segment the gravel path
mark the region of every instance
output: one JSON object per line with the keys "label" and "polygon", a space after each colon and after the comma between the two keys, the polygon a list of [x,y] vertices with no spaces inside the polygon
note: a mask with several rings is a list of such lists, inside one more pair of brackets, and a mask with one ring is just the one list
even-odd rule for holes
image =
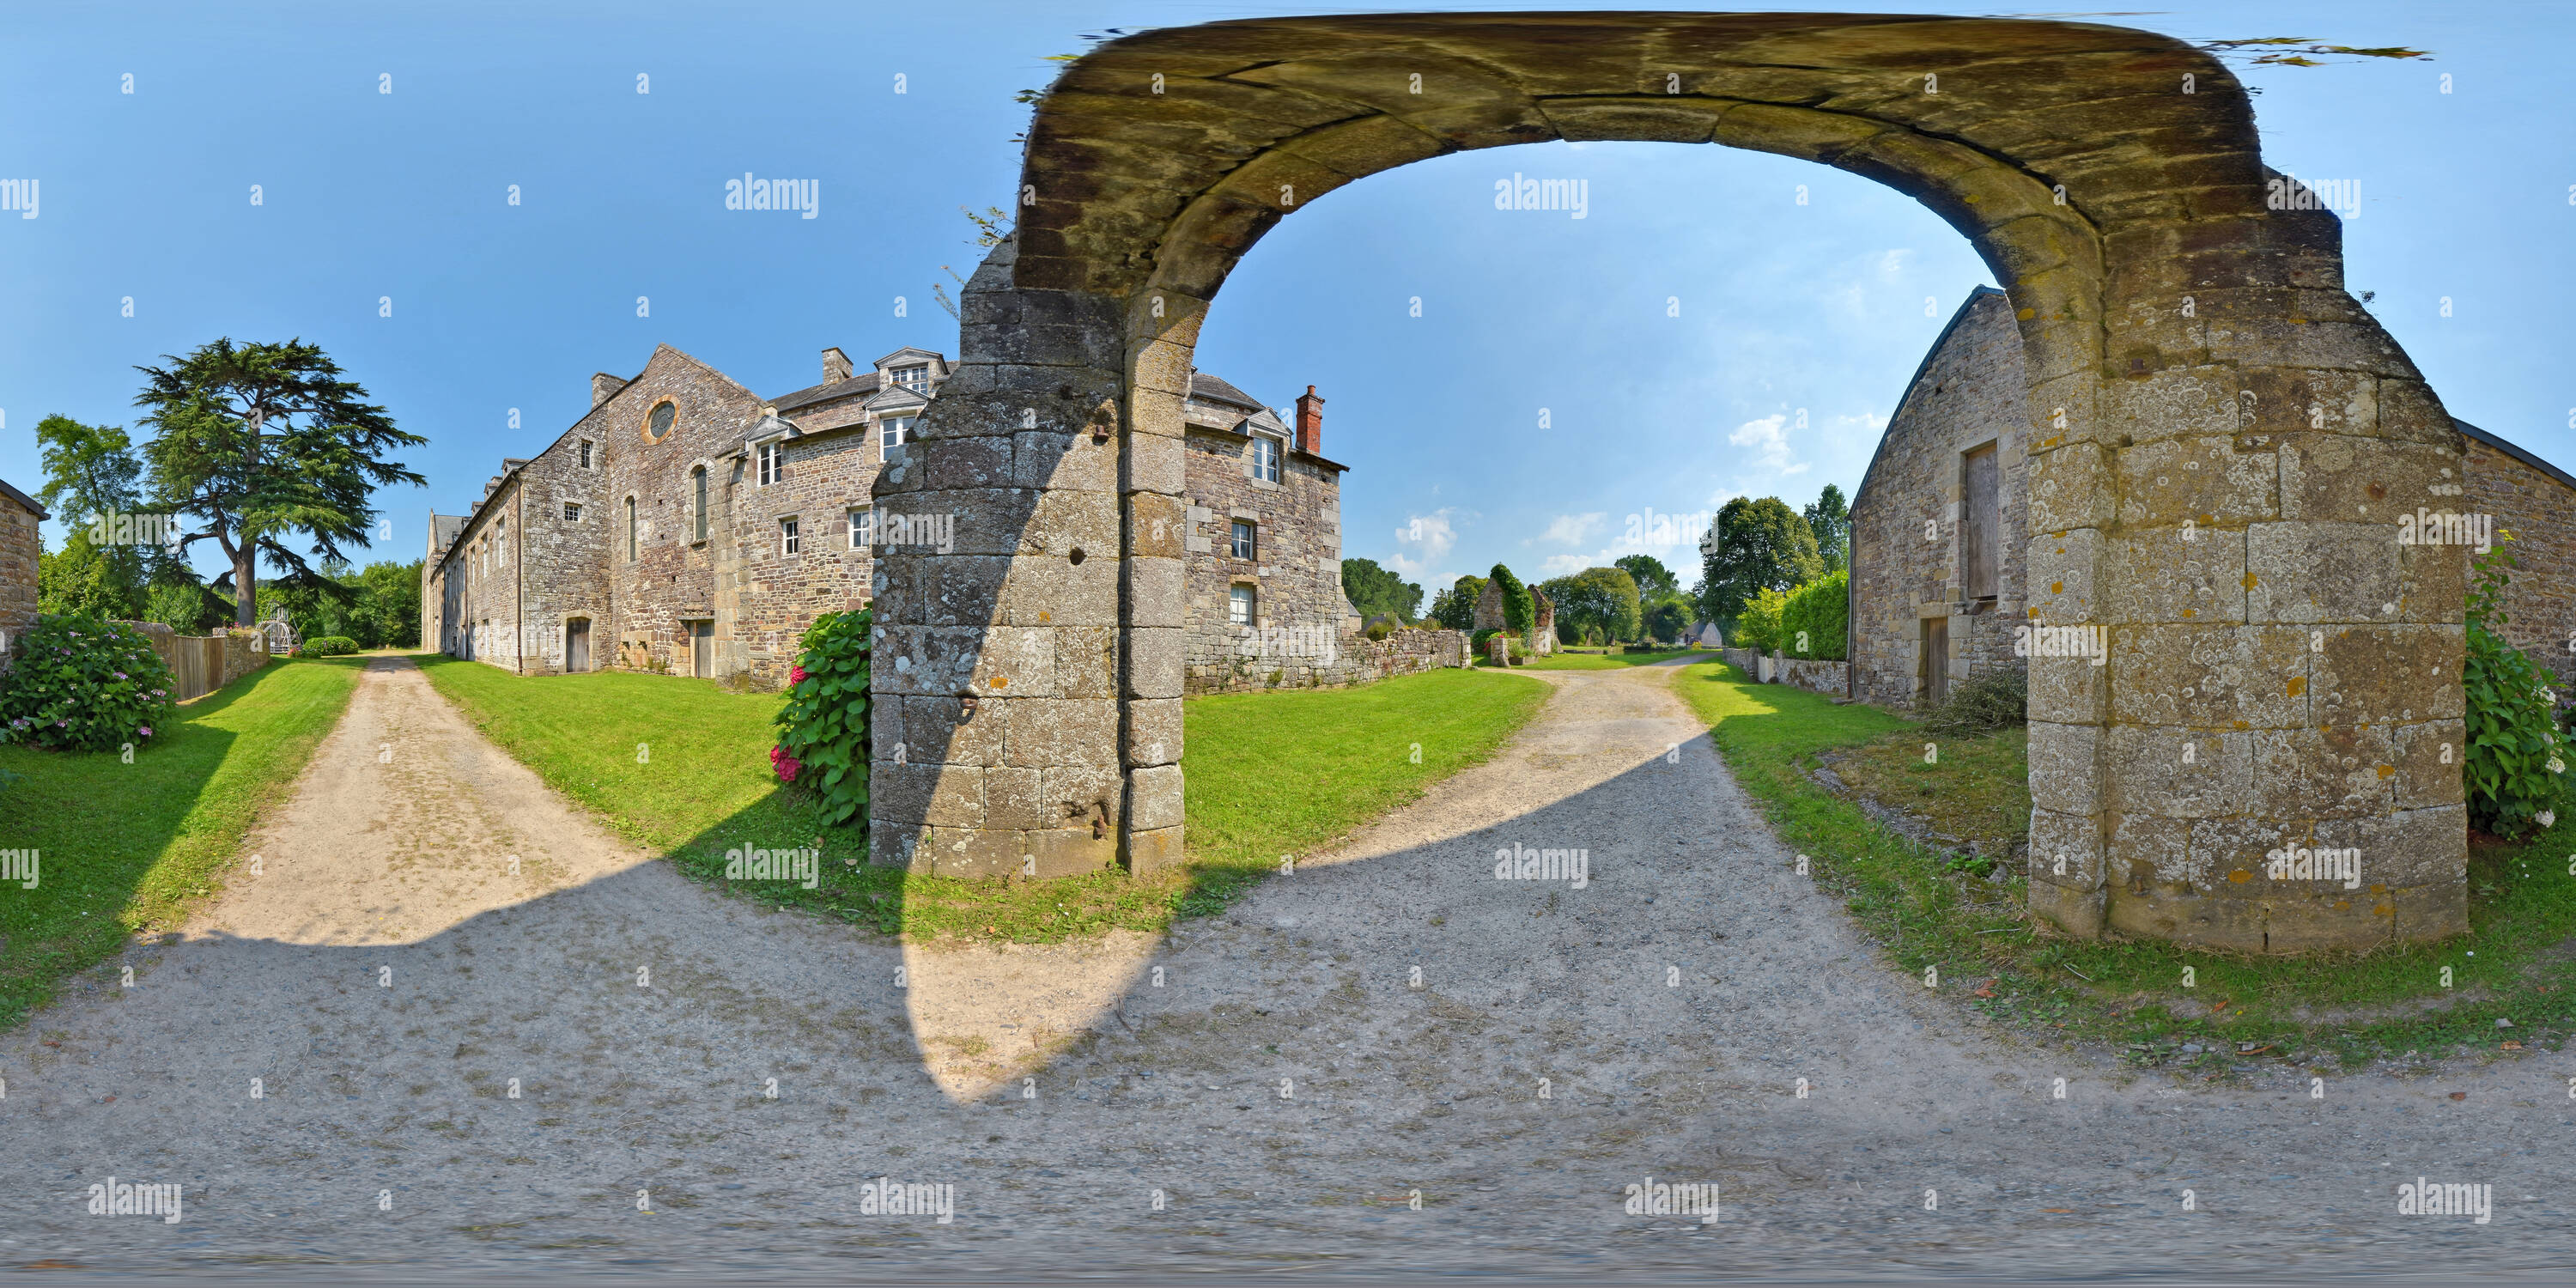
{"label": "gravel path", "polygon": [[[1080,947],[923,952],[710,894],[609,836],[471,730],[404,659],[377,661],[245,874],[183,942],[132,951],[133,987],[87,986],[0,1041],[0,1264],[284,1275],[711,1271],[756,1275],[1288,1273],[1347,1276],[1477,1272],[1564,1276],[2454,1273],[2567,1264],[2576,1108],[2558,1055],[2425,1074],[2228,1088],[2124,1072],[2106,1056],[1993,1031],[1882,962],[1760,824],[1657,668],[1531,674],[1559,691],[1505,752],[1165,943],[1131,935]],[[184,1184],[180,1220],[89,1215],[86,1187],[109,1179]],[[2415,1179],[2492,1185],[2493,1217],[2398,1216],[2397,1184]],[[1716,1218],[1623,1213],[1623,1187],[1648,1180],[1718,1186]],[[1504,847],[1584,852],[1584,881],[1495,878]],[[864,1211],[877,1178],[947,1189],[951,1217]]]}

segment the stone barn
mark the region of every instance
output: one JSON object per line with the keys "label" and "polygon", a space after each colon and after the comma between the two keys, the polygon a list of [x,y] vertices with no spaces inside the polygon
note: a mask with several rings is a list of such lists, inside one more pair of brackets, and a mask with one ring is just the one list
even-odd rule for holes
{"label": "stone barn", "polygon": [[[937,551],[1008,550],[1010,540],[946,509],[873,505],[870,492],[881,470],[902,468],[918,422],[951,372],[945,354],[904,347],[861,370],[838,348],[823,349],[821,383],[767,400],[689,355],[663,345],[635,377],[593,376],[591,411],[532,458],[508,458],[467,515],[431,515],[423,588],[424,645],[526,674],[576,672],[619,666],[780,686],[797,658],[802,632],[820,615],[872,603],[877,562],[888,545]],[[1175,534],[1185,553],[1191,691],[1352,683],[1464,661],[1463,645],[1413,631],[1384,642],[1350,637],[1359,623],[1341,588],[1340,477],[1348,468],[1321,455],[1323,403],[1311,385],[1295,402],[1294,423],[1226,380],[1192,372],[1186,474],[1190,503]],[[975,467],[1003,479],[1022,467],[1004,451]]]}
{"label": "stone barn", "polygon": [[50,517],[35,498],[0,480],[0,652],[14,651],[19,635],[34,623],[38,615],[39,581],[40,523]]}
{"label": "stone barn", "polygon": [[[2005,293],[1980,286],[1954,315],[1911,378],[1851,504],[1851,695],[1883,706],[1914,707],[1940,701],[1950,684],[1982,670],[2026,663],[2031,626],[2070,626],[2030,610],[2024,578],[2029,497],[2026,434],[2031,418],[2019,331]],[[2389,542],[2421,532],[2427,545],[2476,530],[2476,523],[2446,527],[2440,520],[2460,514],[2514,534],[2517,566],[2508,595],[2506,637],[2576,688],[2576,477],[2484,429],[2454,420],[2468,447],[2457,477],[2411,509],[2385,507]],[[2149,484],[2206,470],[2243,470],[2236,460],[2202,460],[2171,453],[2132,469],[2166,471]],[[2260,480],[2256,486],[2277,492],[2279,480]]]}

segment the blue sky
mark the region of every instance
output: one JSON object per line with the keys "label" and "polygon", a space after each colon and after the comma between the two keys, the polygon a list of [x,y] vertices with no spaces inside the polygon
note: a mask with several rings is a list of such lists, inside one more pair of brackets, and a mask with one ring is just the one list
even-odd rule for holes
{"label": "blue sky", "polygon": [[[684,7],[655,4],[31,4],[0,19],[0,177],[41,180],[40,217],[0,216],[0,476],[31,491],[41,480],[31,428],[46,413],[131,425],[138,365],[221,336],[316,340],[429,445],[405,457],[429,482],[379,494],[390,532],[365,558],[418,558],[428,511],[463,512],[505,455],[531,455],[586,411],[592,371],[630,375],[665,341],[772,395],[814,383],[827,344],[864,361],[908,343],[956,353],[956,329],[929,289],[977,261],[959,206],[1007,205],[1027,109],[1012,99],[1104,27],[1164,26],[1328,8],[1199,2]],[[1248,254],[1202,334],[1200,366],[1279,406],[1312,383],[1326,399],[1324,451],[1345,464],[1345,553],[1394,565],[1430,590],[1498,561],[1546,577],[1644,548],[1693,578],[1696,528],[1651,529],[1649,515],[1703,516],[1730,495],[1775,495],[1802,506],[1828,481],[1850,492],[1924,347],[1986,270],[1960,235],[1896,192],[1821,166],[1715,147],[1545,144],[1452,156],[1379,175],[1312,202]],[[2283,35],[2434,50],[2432,62],[2248,70],[2270,164],[2303,177],[2357,180],[2362,211],[2346,225],[2348,277],[2458,415],[2575,467],[2576,114],[2565,101],[2568,6],[2482,5],[2207,4],[2099,17],[2193,39]],[[724,211],[723,181],[743,173],[820,181],[819,217]],[[1493,182],[1516,173],[1588,180],[1588,216],[1493,210]],[[1417,9],[1637,7],[1479,2]],[[1979,12],[1914,2],[1893,11]]]}

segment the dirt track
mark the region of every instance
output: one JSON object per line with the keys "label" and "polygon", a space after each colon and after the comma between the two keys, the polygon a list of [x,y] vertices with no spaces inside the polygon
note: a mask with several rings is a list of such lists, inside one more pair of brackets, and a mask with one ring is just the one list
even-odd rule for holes
{"label": "dirt track", "polygon": [[[405,661],[376,662],[286,811],[256,843],[265,873],[241,877],[185,943],[133,951],[134,989],[83,989],[0,1042],[0,1264],[257,1271],[707,1270],[848,1275],[1299,1269],[1334,1276],[1477,1269],[1528,1274],[2395,1272],[2565,1264],[2576,1113],[2557,1056],[2431,1077],[2224,1089],[2124,1074],[2106,1058],[1988,1033],[1880,962],[1756,820],[1657,669],[1543,674],[1560,692],[1506,752],[1166,944],[1133,937],[1081,948],[923,953],[709,893],[616,841],[475,734]],[[185,1185],[181,1221],[88,1215],[86,1186],[109,1177]],[[2416,1177],[2493,1185],[2494,1219],[2397,1216],[2396,1184]],[[1623,1186],[1647,1179],[1720,1185],[1717,1219],[1623,1214]],[[953,1185],[953,1217],[862,1215],[863,1180]],[[1585,850],[1588,882],[1495,879],[1496,849]]]}

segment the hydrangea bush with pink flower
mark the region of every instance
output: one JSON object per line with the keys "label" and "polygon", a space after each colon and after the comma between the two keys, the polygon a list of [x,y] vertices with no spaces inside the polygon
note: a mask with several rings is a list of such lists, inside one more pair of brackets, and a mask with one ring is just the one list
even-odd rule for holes
{"label": "hydrangea bush with pink flower", "polygon": [[779,744],[769,755],[780,780],[808,790],[820,801],[826,825],[866,825],[870,752],[868,738],[871,614],[865,609],[820,617],[802,638],[803,654],[790,673],[790,698],[774,721],[783,728]]}
{"label": "hydrangea bush with pink flower", "polygon": [[115,751],[128,742],[145,748],[173,715],[177,682],[141,629],[84,615],[43,616],[17,639],[0,678],[0,740],[53,749]]}

